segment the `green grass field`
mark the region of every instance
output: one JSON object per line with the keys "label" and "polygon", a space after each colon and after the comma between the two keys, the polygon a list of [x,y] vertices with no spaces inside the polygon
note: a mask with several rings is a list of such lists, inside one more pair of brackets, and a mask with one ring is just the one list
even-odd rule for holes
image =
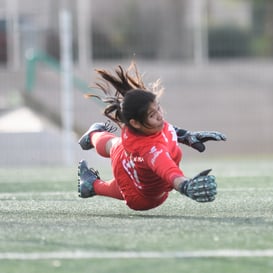
{"label": "green grass field", "polygon": [[[121,201],[98,196],[87,199],[77,198],[77,165],[74,169],[60,168],[45,168],[23,169],[18,168],[0,169],[0,273],[77,272],[131,272],[192,272],[222,272],[273,273],[273,158],[253,158],[251,159],[226,159],[185,163],[183,169],[187,175],[193,176],[204,169],[212,167],[218,183],[218,193],[216,201],[208,204],[199,204],[172,191],[168,200],[161,207],[145,212],[132,211]],[[111,172],[107,169],[100,172],[102,178],[109,178]]]}

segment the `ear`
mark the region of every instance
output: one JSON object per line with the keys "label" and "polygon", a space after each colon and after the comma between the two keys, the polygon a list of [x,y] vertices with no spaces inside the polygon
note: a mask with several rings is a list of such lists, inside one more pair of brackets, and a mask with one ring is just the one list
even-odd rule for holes
{"label": "ear", "polygon": [[141,124],[136,120],[134,119],[130,119],[129,122],[132,127],[136,129],[140,129],[141,128]]}

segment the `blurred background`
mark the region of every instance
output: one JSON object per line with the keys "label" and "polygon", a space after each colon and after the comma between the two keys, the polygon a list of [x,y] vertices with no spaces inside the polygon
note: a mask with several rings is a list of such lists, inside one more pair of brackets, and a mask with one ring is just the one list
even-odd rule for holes
{"label": "blurred background", "polygon": [[106,120],[102,115],[103,105],[94,99],[85,99],[82,94],[99,92],[93,88],[96,78],[94,68],[114,69],[119,64],[128,67],[134,58],[146,84],[152,83],[160,78],[165,90],[161,100],[168,121],[182,128],[192,130],[216,130],[225,133],[228,141],[220,143],[208,143],[206,151],[203,155],[184,146],[185,160],[199,158],[251,157],[257,159],[273,155],[273,0],[127,0],[46,0],[42,1],[28,0],[0,0],[0,167],[73,165],[82,158],[89,160],[91,165],[95,167],[106,162],[93,152],[81,151],[77,141],[93,122]]}

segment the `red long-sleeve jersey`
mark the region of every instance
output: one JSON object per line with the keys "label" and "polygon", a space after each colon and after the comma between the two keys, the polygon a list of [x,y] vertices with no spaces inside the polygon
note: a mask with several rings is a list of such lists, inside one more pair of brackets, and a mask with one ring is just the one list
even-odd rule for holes
{"label": "red long-sleeve jersey", "polygon": [[[127,183],[130,183],[134,185],[134,189],[141,195],[146,198],[155,198],[159,197],[173,189],[173,180],[177,177],[185,175],[179,167],[179,163],[182,157],[182,152],[179,146],[178,146],[176,133],[172,125],[166,122],[165,122],[162,131],[152,135],[138,135],[132,132],[126,126],[122,131],[121,138],[122,140],[118,147],[112,155],[112,165],[115,177],[123,190],[127,188],[121,186]],[[129,190],[133,190],[131,186]]]}

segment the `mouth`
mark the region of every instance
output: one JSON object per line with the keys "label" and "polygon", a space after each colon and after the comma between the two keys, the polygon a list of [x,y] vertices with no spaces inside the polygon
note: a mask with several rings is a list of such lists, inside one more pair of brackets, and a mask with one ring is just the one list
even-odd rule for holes
{"label": "mouth", "polygon": [[159,129],[163,129],[164,124],[164,120],[158,127]]}

